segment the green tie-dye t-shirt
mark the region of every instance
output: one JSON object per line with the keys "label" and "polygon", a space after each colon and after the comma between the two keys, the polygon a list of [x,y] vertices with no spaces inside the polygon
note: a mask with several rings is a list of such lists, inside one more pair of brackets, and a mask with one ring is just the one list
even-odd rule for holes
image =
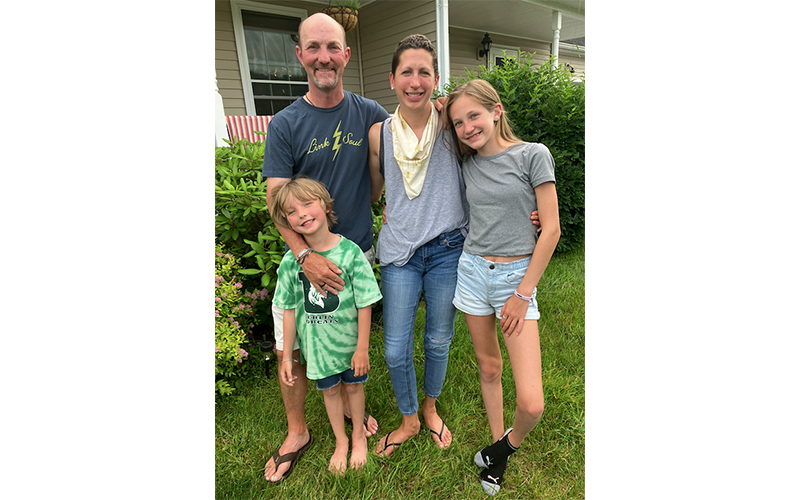
{"label": "green tie-dye t-shirt", "polygon": [[275,305],[283,309],[294,309],[301,353],[307,365],[307,377],[315,381],[350,369],[351,359],[356,349],[358,337],[358,308],[366,307],[380,300],[382,296],[371,267],[359,246],[342,236],[339,243],[330,250],[318,253],[337,265],[342,271],[341,277],[344,281],[344,289],[337,295],[329,294],[325,298],[309,283],[291,251],[286,252],[278,270],[278,283],[274,300]]}

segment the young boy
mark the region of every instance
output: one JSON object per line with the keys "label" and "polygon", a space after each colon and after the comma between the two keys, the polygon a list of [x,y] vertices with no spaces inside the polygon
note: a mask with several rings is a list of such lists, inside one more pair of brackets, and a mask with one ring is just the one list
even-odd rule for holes
{"label": "young boy", "polygon": [[[282,362],[279,371],[281,378],[286,385],[294,385],[293,365],[300,362],[306,363],[307,377],[317,382],[317,389],[323,391],[326,410],[336,438],[336,445],[327,470],[340,475],[347,469],[348,439],[345,429],[341,392],[343,382],[349,398],[353,422],[363,422],[365,409],[363,384],[368,378],[369,364],[368,351],[371,316],[371,305],[382,298],[371,267],[358,245],[330,230],[336,220],[333,210],[333,201],[323,183],[299,175],[274,190],[270,210],[275,224],[292,229],[304,237],[310,249],[299,253],[297,260],[289,249],[278,268],[278,285],[274,303],[287,311],[284,317],[284,345],[294,345],[295,335],[299,335],[301,360],[287,359]],[[307,280],[299,264],[310,251],[321,254],[342,269],[341,277],[345,282],[344,289],[337,295],[330,293],[324,298]],[[367,439],[363,425],[353,425],[350,468],[358,469],[366,463]]]}

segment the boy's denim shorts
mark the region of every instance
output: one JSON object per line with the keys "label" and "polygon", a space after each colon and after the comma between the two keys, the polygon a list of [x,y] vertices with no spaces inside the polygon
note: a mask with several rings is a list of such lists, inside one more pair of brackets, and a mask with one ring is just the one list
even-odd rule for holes
{"label": "boy's denim shorts", "polygon": [[[499,319],[503,305],[514,293],[524,276],[531,261],[530,257],[515,261],[506,263],[491,262],[479,256],[463,252],[459,260],[457,285],[453,303],[456,308],[467,314],[475,316],[487,316],[493,314]],[[525,316],[525,320],[538,320],[540,316],[536,299],[536,288],[532,294],[534,300],[529,306]]]}
{"label": "boy's denim shorts", "polygon": [[368,373],[356,378],[355,373],[353,369],[349,369],[339,374],[332,375],[316,381],[316,386],[318,390],[327,390],[332,388],[341,382],[348,384],[365,383],[368,379]]}

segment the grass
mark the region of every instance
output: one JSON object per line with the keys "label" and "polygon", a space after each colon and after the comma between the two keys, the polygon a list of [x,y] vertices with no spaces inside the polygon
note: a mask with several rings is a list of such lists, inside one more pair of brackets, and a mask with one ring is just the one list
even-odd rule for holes
{"label": "grass", "polygon": [[[487,499],[479,484],[479,469],[472,463],[475,452],[491,441],[480,392],[476,360],[462,314],[458,314],[445,385],[437,408],[453,434],[453,443],[448,450],[439,450],[424,427],[418,436],[408,441],[387,460],[373,454],[378,438],[399,425],[400,419],[383,356],[382,328],[374,324],[370,345],[371,373],[366,385],[367,409],[382,426],[378,436],[369,439],[370,453],[366,467],[337,478],[326,470],[335,442],[320,393],[311,384],[306,402],[306,419],[315,441],[287,481],[276,487],[263,478],[263,466],[285,437],[286,420],[276,377],[251,377],[230,397],[218,399],[216,411],[216,499]],[[584,248],[554,256],[539,284],[537,298],[542,316],[540,323],[545,411],[542,419],[510,461],[498,499],[585,499],[584,294]],[[503,379],[506,427],[512,425],[515,402],[511,370],[504,350],[505,366]],[[415,347],[415,364],[421,381],[423,353],[419,335]],[[417,332],[422,328],[425,310],[421,306],[417,318]]]}

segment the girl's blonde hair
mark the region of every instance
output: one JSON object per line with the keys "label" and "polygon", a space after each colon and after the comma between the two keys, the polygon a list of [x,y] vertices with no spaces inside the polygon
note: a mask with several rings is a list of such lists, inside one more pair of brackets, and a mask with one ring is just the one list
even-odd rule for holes
{"label": "girl's blonde hair", "polygon": [[272,192],[272,199],[270,205],[270,212],[274,222],[281,227],[290,227],[287,216],[289,196],[299,201],[310,201],[319,198],[321,206],[326,212],[326,216],[329,230],[331,230],[337,219],[333,211],[333,201],[325,185],[318,181],[311,179],[304,175],[299,175],[294,177],[288,182],[275,187]]}
{"label": "girl's blonde hair", "polygon": [[[450,113],[451,108],[454,102],[463,96],[471,98],[492,113],[496,105],[502,104],[499,95],[493,86],[485,80],[479,79],[475,79],[464,83],[448,94],[447,102],[445,108],[445,112],[451,128],[452,126],[452,119]],[[503,110],[496,125],[496,130],[499,132],[500,138],[513,143],[524,142],[514,134]],[[477,153],[476,150],[464,144],[460,140],[456,140],[457,149],[457,154],[461,157],[462,161]]]}

